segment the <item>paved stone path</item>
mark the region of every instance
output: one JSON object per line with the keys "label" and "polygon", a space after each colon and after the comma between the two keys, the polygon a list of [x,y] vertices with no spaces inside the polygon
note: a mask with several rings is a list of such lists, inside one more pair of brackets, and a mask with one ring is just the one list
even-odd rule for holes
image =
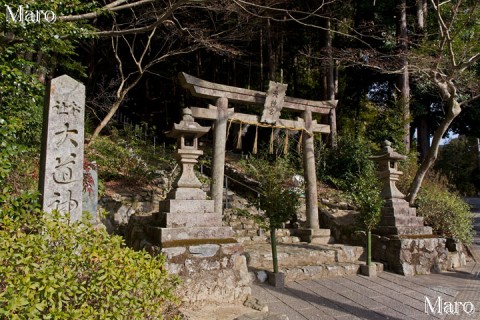
{"label": "paved stone path", "polygon": [[[478,263],[472,262],[464,268],[455,272],[407,277],[387,272],[382,273],[377,277],[370,278],[359,275],[328,279],[299,281],[288,283],[284,289],[277,289],[267,285],[252,285],[253,296],[268,305],[271,312],[287,315],[290,320],[305,319],[340,319],[344,320],[357,319],[401,320],[412,319],[418,320],[427,319],[443,319],[447,320],[480,319],[480,259]],[[480,257],[480,198],[467,199],[475,208],[475,228],[477,232],[474,243],[470,248],[475,256]],[[444,307],[451,303],[455,307],[455,302],[471,302],[476,310],[471,314],[466,313],[461,305],[458,310],[458,314],[450,315],[446,313]],[[426,311],[426,298],[430,301],[433,308],[433,313],[428,306]],[[441,308],[439,313],[436,303],[441,299]],[[469,305],[466,311],[470,311]]]}

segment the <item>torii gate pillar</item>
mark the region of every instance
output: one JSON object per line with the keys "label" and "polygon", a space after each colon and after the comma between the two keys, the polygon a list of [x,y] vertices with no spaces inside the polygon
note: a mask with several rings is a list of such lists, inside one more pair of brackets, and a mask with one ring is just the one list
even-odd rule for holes
{"label": "torii gate pillar", "polygon": [[[314,135],[305,134],[303,137],[303,156],[304,174],[306,181],[306,207],[307,227],[311,229],[319,229],[318,201],[317,190],[317,184],[315,164]],[[310,110],[306,110],[303,114],[306,129],[309,130],[312,122],[312,114]]]}
{"label": "torii gate pillar", "polygon": [[215,213],[221,215],[223,210],[223,194],[224,172],[226,144],[228,113],[228,99],[223,97],[216,100],[217,114],[217,118],[214,125],[214,137],[213,160],[212,170],[211,191],[211,197],[215,202],[214,209]]}

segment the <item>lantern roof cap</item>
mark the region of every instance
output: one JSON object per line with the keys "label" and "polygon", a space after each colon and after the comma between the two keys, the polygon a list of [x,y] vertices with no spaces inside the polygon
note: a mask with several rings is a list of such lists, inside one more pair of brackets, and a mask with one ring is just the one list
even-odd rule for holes
{"label": "lantern roof cap", "polygon": [[167,137],[172,137],[177,138],[183,135],[192,135],[197,138],[202,136],[207,133],[210,129],[210,127],[206,127],[202,126],[196,122],[192,114],[191,109],[187,108],[182,109],[183,117],[180,123],[175,123],[173,129],[165,133]]}
{"label": "lantern roof cap", "polygon": [[392,143],[390,141],[386,140],[382,143],[382,148],[381,153],[379,155],[371,156],[368,158],[374,161],[379,162],[383,160],[404,160],[408,157],[397,152],[391,147]]}

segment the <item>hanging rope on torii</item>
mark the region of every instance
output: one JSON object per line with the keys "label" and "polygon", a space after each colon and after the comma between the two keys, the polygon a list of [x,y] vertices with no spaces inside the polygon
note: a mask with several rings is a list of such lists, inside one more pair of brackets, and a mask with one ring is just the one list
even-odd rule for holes
{"label": "hanging rope on torii", "polygon": [[[304,173],[306,182],[307,230],[306,234],[311,243],[318,236],[325,236],[326,232],[321,232],[318,216],[318,208],[317,185],[315,165],[314,142],[314,134],[336,134],[335,111],[337,100],[321,101],[307,100],[285,96],[286,85],[273,82],[270,82],[268,93],[224,85],[203,80],[181,72],[179,78],[182,86],[190,91],[193,96],[214,100],[216,105],[209,105],[208,108],[191,107],[193,118],[215,120],[214,131],[214,141],[212,174],[211,195],[215,202],[215,212],[221,213],[223,204],[223,187],[225,156],[225,149],[227,134],[227,123],[237,122],[258,126],[275,127],[301,131],[303,150]],[[229,101],[241,104],[263,107],[262,116],[234,112],[234,108],[228,108]],[[295,120],[280,119],[282,109],[292,110],[303,114]],[[320,124],[311,118],[313,114],[329,115],[330,124]]]}

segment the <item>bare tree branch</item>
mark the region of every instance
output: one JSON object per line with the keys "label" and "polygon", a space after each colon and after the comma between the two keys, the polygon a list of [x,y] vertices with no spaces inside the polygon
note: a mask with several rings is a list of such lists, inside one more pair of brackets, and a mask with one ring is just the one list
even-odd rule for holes
{"label": "bare tree branch", "polygon": [[130,4],[122,5],[129,0],[118,0],[104,6],[100,10],[82,14],[77,15],[59,16],[58,19],[66,22],[84,20],[88,20],[96,18],[109,12],[116,12],[127,8],[131,8],[143,5],[147,3],[154,2],[156,0],[137,0]]}
{"label": "bare tree branch", "polygon": [[156,21],[152,23],[142,27],[135,28],[135,27],[122,30],[100,31],[94,33],[94,35],[99,36],[116,36],[132,34],[137,34],[146,32],[150,32],[167,20],[167,18],[173,14],[173,12],[183,5],[191,1],[192,0],[180,0],[172,4],[163,10],[162,14],[156,18]]}
{"label": "bare tree branch", "polygon": [[467,100],[464,101],[460,103],[460,106],[463,107],[476,100],[480,98],[480,94],[476,95]]}

